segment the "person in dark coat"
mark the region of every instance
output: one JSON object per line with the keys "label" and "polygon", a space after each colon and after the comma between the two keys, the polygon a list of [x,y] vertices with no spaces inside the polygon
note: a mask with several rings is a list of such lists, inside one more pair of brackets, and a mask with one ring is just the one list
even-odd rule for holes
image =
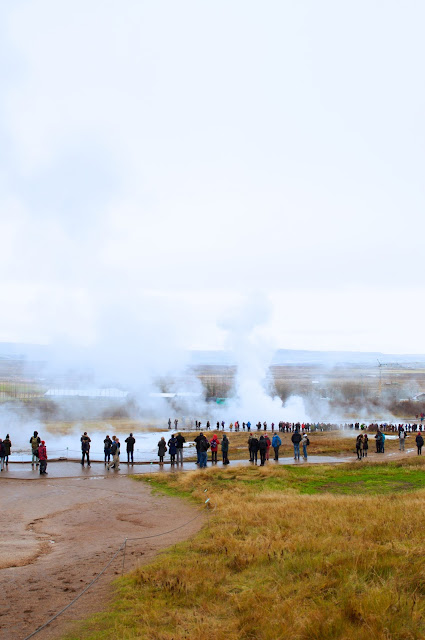
{"label": "person in dark coat", "polygon": [[259,450],[260,454],[261,466],[264,466],[266,457],[267,447],[267,443],[264,437],[265,436],[260,436],[259,443]]}
{"label": "person in dark coat", "polygon": [[224,433],[223,436],[221,443],[222,456],[223,460],[223,464],[225,465],[229,464],[228,454],[229,448],[229,441],[226,435]]}
{"label": "person in dark coat", "polygon": [[2,472],[4,468],[5,452],[4,445],[2,439],[0,439],[0,471]]}
{"label": "person in dark coat", "polygon": [[256,463],[257,465],[258,457],[259,443],[258,439],[254,436],[251,440],[251,445],[252,461]]}
{"label": "person in dark coat", "polygon": [[160,441],[158,443],[158,452],[159,460],[160,464],[163,464],[164,460],[164,456],[167,451],[167,447],[166,442],[164,437],[162,437]]}
{"label": "person in dark coat", "polygon": [[294,448],[294,459],[299,461],[300,457],[300,443],[302,439],[302,437],[298,429],[292,434],[291,440],[293,444]]}
{"label": "person in dark coat", "polygon": [[169,439],[168,444],[169,451],[171,464],[175,464],[175,458],[177,451],[177,440],[173,434],[172,437]]}
{"label": "person in dark coat", "polygon": [[135,462],[134,461],[134,446],[136,441],[131,432],[129,436],[130,437],[127,437],[125,441],[127,446],[127,453],[128,463],[130,463],[130,457],[131,459],[131,463]]}
{"label": "person in dark coat", "polygon": [[202,436],[202,437],[199,442],[199,454],[200,462],[199,464],[200,468],[206,468],[207,464],[207,452],[210,447],[210,443],[209,442],[205,436]]}
{"label": "person in dark coat", "polygon": [[183,465],[183,446],[186,441],[186,439],[180,434],[182,433],[178,433],[176,436],[177,446],[177,465],[179,462]]}
{"label": "person in dark coat", "polygon": [[81,464],[83,468],[84,466],[84,462],[85,456],[87,459],[87,466],[89,467],[91,466],[90,461],[89,455],[91,439],[90,438],[87,434],[87,432],[84,432],[83,436],[81,438],[81,447],[82,455]]}
{"label": "person in dark coat", "polygon": [[418,454],[419,455],[421,455],[421,452],[424,441],[423,437],[420,432],[419,432],[416,437],[416,443]]}
{"label": "person in dark coat", "polygon": [[5,453],[5,465],[8,466],[8,458],[11,452],[11,448],[12,444],[10,438],[8,433],[3,441],[3,445]]}
{"label": "person in dark coat", "polygon": [[110,462],[111,450],[112,445],[112,441],[109,435],[108,434],[104,440],[104,463],[105,465]]}

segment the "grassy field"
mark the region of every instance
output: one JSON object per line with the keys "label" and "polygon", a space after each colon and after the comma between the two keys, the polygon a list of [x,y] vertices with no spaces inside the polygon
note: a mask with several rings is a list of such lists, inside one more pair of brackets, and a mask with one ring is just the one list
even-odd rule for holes
{"label": "grassy field", "polygon": [[218,468],[186,473],[136,478],[150,483],[156,490],[186,498],[203,508],[207,495],[214,509],[201,532],[190,541],[178,545],[163,553],[153,562],[118,580],[116,598],[106,612],[91,619],[70,639],[227,640],[333,640],[412,640],[425,638],[425,568],[423,560],[422,538],[425,522],[425,466],[420,458],[395,463],[310,467]]}

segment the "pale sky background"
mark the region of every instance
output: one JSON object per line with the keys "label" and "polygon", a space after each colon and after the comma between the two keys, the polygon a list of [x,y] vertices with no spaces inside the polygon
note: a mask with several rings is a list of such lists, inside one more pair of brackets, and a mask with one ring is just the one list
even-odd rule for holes
{"label": "pale sky background", "polygon": [[425,216],[424,112],[425,4],[419,1],[215,0],[1,0],[0,15],[0,341],[67,343],[70,347],[112,345],[117,354],[131,349],[135,341],[154,349],[219,348],[227,344],[222,318],[261,292],[271,305],[262,332],[276,348],[363,350],[425,354],[423,275]]}

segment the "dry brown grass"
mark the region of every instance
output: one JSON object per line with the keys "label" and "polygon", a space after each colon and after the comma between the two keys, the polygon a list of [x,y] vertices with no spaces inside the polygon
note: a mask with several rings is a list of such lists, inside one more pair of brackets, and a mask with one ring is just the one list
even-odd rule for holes
{"label": "dry brown grass", "polygon": [[[295,640],[403,640],[423,639],[425,635],[425,572],[421,542],[425,521],[425,490],[387,495],[300,495],[297,490],[276,488],[288,472],[284,467],[259,468],[240,468],[166,475],[150,480],[167,490],[190,496],[200,504],[205,503],[205,488],[215,509],[208,526],[190,542],[179,545],[162,555],[151,565],[142,568],[119,582],[119,597],[109,611],[87,625],[78,638],[173,640],[277,640],[289,638]],[[421,473],[424,467],[410,464],[405,470],[399,465],[399,473]],[[340,466],[328,471],[334,475],[345,468]],[[375,467],[377,475],[384,466]],[[359,467],[359,483],[363,470]]]}

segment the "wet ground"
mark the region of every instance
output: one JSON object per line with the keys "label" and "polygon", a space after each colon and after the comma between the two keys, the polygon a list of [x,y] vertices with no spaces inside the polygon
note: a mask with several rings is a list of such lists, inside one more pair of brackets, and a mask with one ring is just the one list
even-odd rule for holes
{"label": "wet ground", "polygon": [[[44,480],[56,478],[93,478],[118,475],[170,472],[191,471],[199,469],[195,462],[185,462],[181,465],[166,463],[162,466],[157,463],[141,464],[129,464],[121,461],[119,471],[112,469],[108,471],[104,463],[93,461],[90,467],[82,467],[79,461],[64,460],[48,462],[48,475],[40,477],[37,468],[32,469],[31,463],[15,463],[11,461],[1,474],[0,478],[18,478],[24,480],[32,480],[37,479]],[[321,456],[309,456],[307,462],[302,459],[296,461],[293,457],[281,457],[277,463],[273,460],[269,460],[265,465],[272,465],[279,464],[283,465],[322,464],[332,464],[352,461],[353,457]],[[246,466],[253,464],[246,460],[231,460],[227,468],[237,465]],[[222,467],[222,463],[218,461],[217,466]],[[212,462],[208,462],[208,467],[212,466]]]}

